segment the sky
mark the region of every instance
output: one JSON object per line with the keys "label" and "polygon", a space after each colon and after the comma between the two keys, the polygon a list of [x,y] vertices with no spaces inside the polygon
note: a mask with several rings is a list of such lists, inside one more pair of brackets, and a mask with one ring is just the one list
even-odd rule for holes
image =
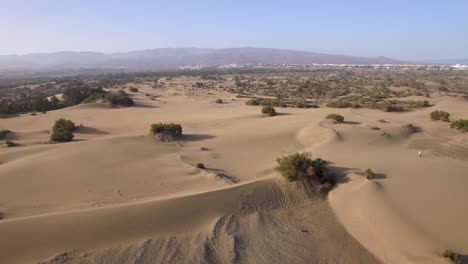
{"label": "sky", "polygon": [[397,59],[415,60],[434,59],[468,58],[468,0],[425,1],[415,0],[383,0],[340,1],[336,0],[268,1],[259,0],[215,1],[194,0],[190,1],[126,0],[0,0],[0,54],[20,54],[63,51],[82,51],[121,52],[144,49],[171,47],[227,48],[234,47],[260,47],[302,50],[316,52],[360,56],[385,56]]}

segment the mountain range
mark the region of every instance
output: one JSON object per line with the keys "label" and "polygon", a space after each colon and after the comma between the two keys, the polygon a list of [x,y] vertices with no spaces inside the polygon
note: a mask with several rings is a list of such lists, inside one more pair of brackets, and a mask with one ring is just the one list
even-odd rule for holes
{"label": "mountain range", "polygon": [[327,54],[293,50],[262,48],[232,48],[220,49],[198,48],[160,48],[154,49],[126,52],[114,53],[86,52],[66,52],[44,53],[21,55],[0,55],[0,69],[46,69],[69,68],[100,68],[145,69],[169,69],[181,66],[193,66],[197,65],[212,66],[227,64],[309,64],[317,63],[322,64],[400,64],[404,62],[385,57],[361,57]]}

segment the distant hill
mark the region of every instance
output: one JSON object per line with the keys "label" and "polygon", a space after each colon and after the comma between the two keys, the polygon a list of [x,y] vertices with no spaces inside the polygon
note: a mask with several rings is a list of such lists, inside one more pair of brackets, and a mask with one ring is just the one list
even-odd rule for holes
{"label": "distant hill", "polygon": [[195,65],[214,66],[225,64],[308,64],[316,63],[329,64],[398,64],[403,62],[384,57],[358,57],[317,53],[293,50],[289,50],[265,48],[239,48],[217,49],[191,48],[162,48],[155,49],[118,53],[80,52],[65,52],[17,55],[6,55],[0,56],[0,69],[39,69],[62,68],[126,68],[149,69],[168,69],[183,66]]}

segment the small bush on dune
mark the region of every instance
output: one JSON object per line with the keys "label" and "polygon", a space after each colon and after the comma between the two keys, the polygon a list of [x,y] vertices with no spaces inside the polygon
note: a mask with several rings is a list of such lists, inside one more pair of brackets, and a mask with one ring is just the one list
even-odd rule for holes
{"label": "small bush on dune", "polygon": [[197,163],[196,167],[200,169],[205,169],[205,167],[203,163]]}
{"label": "small bush on dune", "polygon": [[459,130],[463,132],[468,132],[468,120],[460,119],[451,123],[451,128],[454,128]]}
{"label": "small bush on dune", "polygon": [[134,92],[135,93],[139,91],[136,87],[129,87],[129,91],[132,92]]}
{"label": "small bush on dune", "polygon": [[367,170],[366,168],[365,175],[368,180],[371,180],[375,178],[375,174],[369,167]]}
{"label": "small bush on dune", "polygon": [[404,124],[403,128],[408,134],[412,134],[418,132],[419,128],[410,123],[409,123],[405,125]]}
{"label": "small bush on dune", "polygon": [[295,107],[298,108],[305,108],[306,106],[306,105],[303,101],[299,100],[297,102],[296,100]]}
{"label": "small bush on dune", "polygon": [[275,108],[271,106],[264,106],[263,108],[262,106],[261,113],[269,116],[271,116],[269,117],[277,115]]}
{"label": "small bush on dune", "polygon": [[260,105],[260,103],[257,99],[253,98],[251,100],[250,98],[247,102],[246,100],[246,105],[252,106],[256,106]]}
{"label": "small bush on dune", "polygon": [[182,134],[182,127],[180,124],[170,123],[158,123],[156,124],[152,124],[151,126],[150,133],[154,135],[159,134],[166,133],[164,134],[169,134],[172,136],[181,136]]}
{"label": "small bush on dune", "polygon": [[0,130],[0,139],[2,139],[9,133],[11,133],[11,131],[9,130]]}
{"label": "small bush on dune", "polygon": [[76,128],[76,127],[75,123],[69,120],[63,119],[58,119],[60,120],[56,120],[54,125],[52,129],[52,132],[50,137],[51,141],[62,142],[67,142],[72,141],[74,137],[73,132]]}
{"label": "small bush on dune", "polygon": [[330,119],[335,121],[336,123],[340,123],[344,122],[344,117],[342,115],[338,114],[328,114],[326,117],[326,119]]}
{"label": "small bush on dune", "polygon": [[223,100],[221,99],[217,99],[215,102],[218,104],[222,104],[223,102]]}
{"label": "small bush on dune", "polygon": [[6,146],[9,147],[14,147],[18,145],[14,142],[9,140],[5,142]]}
{"label": "small bush on dune", "polygon": [[448,258],[451,262],[451,263],[458,264],[462,264],[463,262],[463,260],[460,254],[457,253],[450,250],[445,250],[442,255],[444,258]]}
{"label": "small bush on dune", "polygon": [[430,113],[431,120],[432,119],[434,121],[440,120],[442,121],[449,122],[449,118],[450,114],[448,112],[439,110],[436,110]]}
{"label": "small bush on dune", "polygon": [[277,161],[277,166],[275,169],[280,172],[283,177],[287,180],[292,182],[293,181],[303,180],[308,178],[315,177],[322,183],[326,183],[331,186],[335,185],[335,180],[333,176],[329,173],[326,161],[319,158],[315,159],[312,159],[310,153],[295,153],[287,156],[278,158]]}
{"label": "small bush on dune", "polygon": [[120,90],[116,93],[111,93],[107,94],[107,98],[112,106],[130,106],[134,104],[134,101],[122,90]]}

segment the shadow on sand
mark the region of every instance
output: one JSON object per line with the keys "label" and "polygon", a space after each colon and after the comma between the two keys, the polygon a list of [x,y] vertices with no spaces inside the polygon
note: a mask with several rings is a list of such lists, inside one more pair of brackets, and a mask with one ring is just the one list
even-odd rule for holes
{"label": "shadow on sand", "polygon": [[216,138],[216,136],[207,134],[184,134],[186,135],[181,135],[183,136],[179,139],[182,141],[201,141]]}
{"label": "shadow on sand", "polygon": [[77,133],[84,134],[109,134],[108,132],[97,129],[98,128],[84,126],[80,126],[75,130]]}

